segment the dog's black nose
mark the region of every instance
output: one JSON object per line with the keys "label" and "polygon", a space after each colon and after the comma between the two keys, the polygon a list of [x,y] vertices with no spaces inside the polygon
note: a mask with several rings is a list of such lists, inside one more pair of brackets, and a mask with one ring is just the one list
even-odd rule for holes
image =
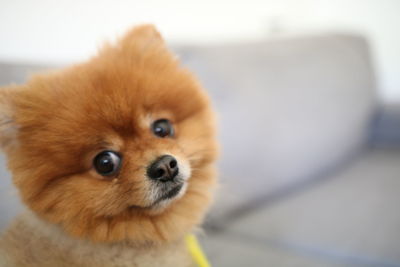
{"label": "dog's black nose", "polygon": [[178,166],[177,160],[173,157],[169,155],[163,155],[157,159],[148,167],[147,172],[148,177],[154,180],[165,182],[173,180],[177,175],[179,171]]}

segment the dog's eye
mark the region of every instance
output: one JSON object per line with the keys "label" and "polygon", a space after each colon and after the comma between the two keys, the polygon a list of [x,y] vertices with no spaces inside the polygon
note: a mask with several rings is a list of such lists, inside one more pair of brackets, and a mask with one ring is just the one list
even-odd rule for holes
{"label": "dog's eye", "polygon": [[155,135],[159,137],[162,137],[173,136],[174,132],[173,127],[170,121],[166,119],[158,119],[160,120],[156,120],[152,125],[152,130]]}
{"label": "dog's eye", "polygon": [[96,156],[93,161],[93,165],[97,172],[101,175],[105,176],[109,176],[114,174],[119,170],[121,163],[121,158],[119,154],[113,151],[103,151]]}

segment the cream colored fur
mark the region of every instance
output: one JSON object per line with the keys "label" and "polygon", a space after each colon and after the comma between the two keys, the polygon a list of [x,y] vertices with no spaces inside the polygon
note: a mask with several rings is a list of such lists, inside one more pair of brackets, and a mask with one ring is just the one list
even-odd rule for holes
{"label": "cream colored fur", "polygon": [[0,266],[9,267],[65,267],[70,266],[89,267],[93,266],[100,267],[111,267],[116,266],[120,267],[137,266],[143,267],[152,266],[162,266],[166,267],[171,266],[177,267],[182,266],[195,266],[186,248],[184,240],[181,240],[160,246],[146,245],[137,246],[128,243],[100,244],[94,244],[89,241],[74,239],[66,235],[62,230],[55,226],[43,221],[30,212],[26,212],[25,214],[18,216],[14,222],[4,234],[0,240]]}

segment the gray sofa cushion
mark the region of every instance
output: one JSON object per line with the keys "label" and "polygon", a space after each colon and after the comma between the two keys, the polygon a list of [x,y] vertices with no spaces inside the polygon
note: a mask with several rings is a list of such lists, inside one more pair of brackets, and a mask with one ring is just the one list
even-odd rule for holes
{"label": "gray sofa cushion", "polygon": [[382,266],[390,267],[400,266],[400,251],[399,240],[400,216],[398,205],[400,201],[400,149],[384,148],[368,150],[349,166],[334,174],[323,182],[314,184],[305,191],[293,195],[289,198],[284,199],[272,206],[265,207],[245,218],[232,224],[227,232],[220,235],[208,235],[204,240],[204,246],[214,266],[244,266],[248,263],[253,262],[248,266],[261,266],[263,262],[267,266]]}
{"label": "gray sofa cushion", "polygon": [[367,43],[362,37],[334,34],[326,35],[274,40],[256,43],[202,47],[181,47],[177,49],[184,63],[196,72],[205,86],[212,95],[220,117],[220,138],[223,147],[220,167],[222,186],[221,205],[216,208],[222,207],[226,210],[252,198],[274,192],[303,179],[313,176],[325,169],[337,164],[356,152],[364,145],[368,135],[367,131],[376,102],[373,76]]}

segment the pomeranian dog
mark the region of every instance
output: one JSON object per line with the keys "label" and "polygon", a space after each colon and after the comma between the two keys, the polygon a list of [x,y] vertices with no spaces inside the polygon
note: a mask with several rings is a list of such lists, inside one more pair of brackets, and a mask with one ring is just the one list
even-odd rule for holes
{"label": "pomeranian dog", "polygon": [[8,166],[23,201],[28,208],[26,212],[18,217],[2,235],[0,243],[0,266],[9,266],[193,266],[193,261],[186,248],[184,237],[200,224],[211,200],[215,182],[215,165],[217,146],[215,135],[214,114],[206,94],[194,76],[180,64],[177,58],[170,52],[157,30],[152,25],[143,25],[135,28],[114,44],[107,44],[92,58],[86,62],[63,70],[34,76],[26,85],[6,87],[0,90],[0,145],[7,156]]}

